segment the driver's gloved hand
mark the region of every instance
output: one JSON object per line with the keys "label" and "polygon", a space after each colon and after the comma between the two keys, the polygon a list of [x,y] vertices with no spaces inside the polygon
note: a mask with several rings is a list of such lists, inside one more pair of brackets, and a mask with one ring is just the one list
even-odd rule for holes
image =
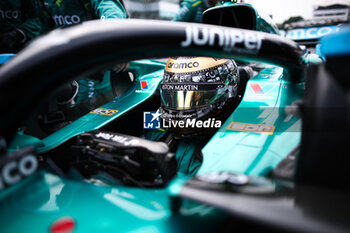
{"label": "driver's gloved hand", "polygon": [[9,32],[1,33],[0,36],[0,53],[15,53],[17,52],[23,47],[26,40],[27,39],[25,34],[20,30],[18,29],[16,29]]}

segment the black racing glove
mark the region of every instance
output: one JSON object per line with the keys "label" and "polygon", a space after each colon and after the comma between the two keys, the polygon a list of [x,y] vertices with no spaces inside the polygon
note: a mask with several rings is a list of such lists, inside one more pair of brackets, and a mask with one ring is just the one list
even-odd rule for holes
{"label": "black racing glove", "polygon": [[15,53],[17,52],[23,47],[25,42],[26,42],[26,36],[21,30],[17,29],[7,32],[0,34],[0,53]]}

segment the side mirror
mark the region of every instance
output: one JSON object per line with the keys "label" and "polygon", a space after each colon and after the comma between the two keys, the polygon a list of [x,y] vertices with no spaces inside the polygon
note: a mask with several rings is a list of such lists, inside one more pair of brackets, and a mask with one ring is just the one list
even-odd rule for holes
{"label": "side mirror", "polygon": [[203,23],[208,24],[224,26],[243,29],[259,31],[275,34],[279,34],[278,28],[273,22],[271,18],[260,13],[252,6],[248,4],[237,4],[220,6],[211,8],[207,10],[203,13],[202,20]]}

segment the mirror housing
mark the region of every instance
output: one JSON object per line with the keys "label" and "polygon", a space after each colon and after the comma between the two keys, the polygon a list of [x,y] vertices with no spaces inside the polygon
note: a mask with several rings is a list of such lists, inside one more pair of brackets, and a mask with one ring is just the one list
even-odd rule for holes
{"label": "mirror housing", "polygon": [[218,6],[209,9],[204,12],[202,18],[202,23],[208,24],[224,26],[243,29],[252,30],[270,33],[275,34],[279,34],[279,31],[276,25],[269,16],[257,11],[252,5],[243,3],[238,3],[238,4]]}

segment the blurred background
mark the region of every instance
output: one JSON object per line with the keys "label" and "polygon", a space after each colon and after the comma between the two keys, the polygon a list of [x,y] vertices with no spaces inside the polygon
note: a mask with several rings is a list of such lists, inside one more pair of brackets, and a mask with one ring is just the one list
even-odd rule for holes
{"label": "blurred background", "polygon": [[[304,20],[314,20],[312,19],[322,20],[338,18],[344,18],[340,21],[347,21],[349,18],[350,0],[241,0],[241,2],[245,2],[254,5],[258,10],[262,11],[271,16],[281,29],[283,25],[294,22]],[[126,8],[130,18],[160,19],[167,20],[171,20],[179,9],[179,4],[181,0],[124,0]]]}

